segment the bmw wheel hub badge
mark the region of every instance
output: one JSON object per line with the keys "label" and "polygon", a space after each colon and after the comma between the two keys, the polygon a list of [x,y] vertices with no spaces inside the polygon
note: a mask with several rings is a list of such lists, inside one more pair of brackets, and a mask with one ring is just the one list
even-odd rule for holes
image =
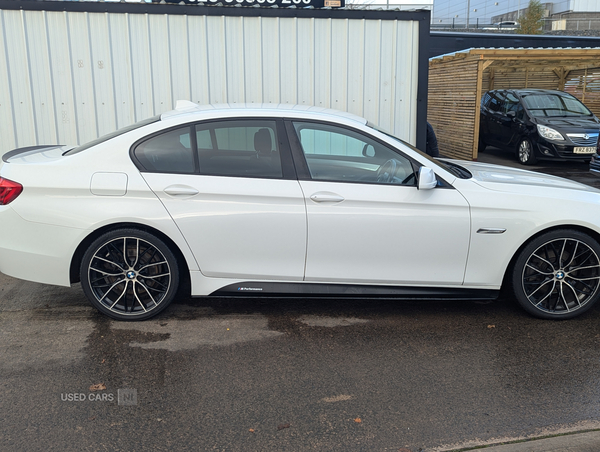
{"label": "bmw wheel hub badge", "polygon": [[558,271],[555,275],[556,279],[559,280],[563,280],[565,276],[565,273],[562,271]]}
{"label": "bmw wheel hub badge", "polygon": [[133,271],[128,271],[126,274],[127,278],[130,279],[134,279],[136,275],[137,274]]}

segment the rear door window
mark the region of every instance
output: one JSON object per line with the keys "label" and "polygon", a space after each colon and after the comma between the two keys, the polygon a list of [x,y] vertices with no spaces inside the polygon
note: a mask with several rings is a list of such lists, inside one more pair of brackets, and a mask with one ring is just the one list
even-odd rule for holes
{"label": "rear door window", "polygon": [[504,93],[500,92],[494,92],[490,94],[490,99],[488,103],[488,109],[493,112],[497,113],[501,113],[503,111],[504,105]]}
{"label": "rear door window", "polygon": [[205,175],[238,176],[243,177],[282,178],[282,168],[276,122],[267,120],[253,120],[249,119],[213,122],[196,125],[195,130],[198,149],[199,173]]}

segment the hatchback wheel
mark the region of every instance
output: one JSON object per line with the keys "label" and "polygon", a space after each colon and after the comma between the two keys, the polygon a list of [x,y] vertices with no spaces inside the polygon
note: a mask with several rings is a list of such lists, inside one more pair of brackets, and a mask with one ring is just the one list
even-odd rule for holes
{"label": "hatchback wheel", "polygon": [[521,140],[518,146],[517,151],[517,155],[520,163],[527,165],[532,165],[537,162],[537,158],[535,157],[533,147],[531,141],[526,138]]}
{"label": "hatchback wheel", "polygon": [[94,307],[110,317],[121,320],[143,320],[154,316],[166,308],[174,298],[179,284],[179,272],[176,258],[167,245],[161,240],[153,235],[143,231],[132,229],[122,229],[109,232],[96,239],[87,250],[82,260],[80,271],[82,287],[86,296]]}
{"label": "hatchback wheel", "polygon": [[589,235],[573,230],[555,230],[542,235],[531,241],[522,251],[516,261],[512,274],[512,286],[518,302],[527,311],[534,316],[545,319],[566,319],[574,317],[590,309],[600,296],[600,244]]}

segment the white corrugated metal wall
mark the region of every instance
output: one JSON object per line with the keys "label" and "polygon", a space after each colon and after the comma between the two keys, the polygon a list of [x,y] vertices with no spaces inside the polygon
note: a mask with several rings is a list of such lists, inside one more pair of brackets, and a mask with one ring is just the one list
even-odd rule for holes
{"label": "white corrugated metal wall", "polygon": [[188,99],[198,103],[249,102],[293,103],[329,107],[361,115],[413,144],[416,140],[416,124],[419,40],[419,22],[410,20],[392,20],[280,17],[254,17],[0,10],[0,155],[13,148],[39,144],[80,144],[134,122],[173,109],[176,99]]}

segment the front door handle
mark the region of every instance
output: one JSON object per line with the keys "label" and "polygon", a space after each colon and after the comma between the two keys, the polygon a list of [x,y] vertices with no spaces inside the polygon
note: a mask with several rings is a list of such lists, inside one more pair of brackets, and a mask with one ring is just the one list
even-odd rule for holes
{"label": "front door handle", "polygon": [[164,191],[165,193],[171,196],[175,196],[179,197],[184,196],[193,196],[199,193],[199,191],[193,187],[185,185],[173,185],[165,188]]}
{"label": "front door handle", "polygon": [[321,193],[316,193],[310,196],[310,199],[315,202],[321,203],[325,202],[334,203],[338,203],[344,201],[345,198],[337,194],[328,192],[319,192]]}

